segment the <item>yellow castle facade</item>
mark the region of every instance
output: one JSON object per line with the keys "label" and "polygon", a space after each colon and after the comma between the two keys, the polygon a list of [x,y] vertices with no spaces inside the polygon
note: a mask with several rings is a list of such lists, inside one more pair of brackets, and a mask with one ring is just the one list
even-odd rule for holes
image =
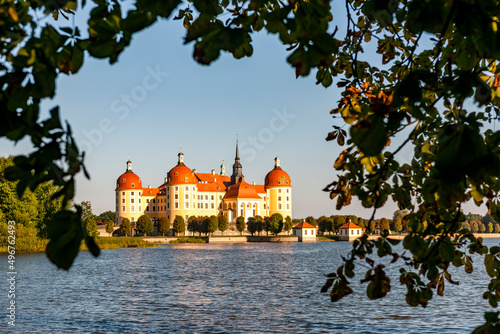
{"label": "yellow castle facade", "polygon": [[239,154],[238,143],[236,143],[236,154],[232,176],[226,175],[224,162],[220,167],[219,175],[213,170],[209,173],[198,173],[195,169],[191,170],[184,162],[184,155],[181,151],[178,155],[177,165],[170,169],[164,181],[160,186],[143,188],[141,178],[132,171],[132,163],[129,158],[126,164],[126,171],[118,177],[115,190],[116,196],[116,220],[119,225],[126,217],[133,223],[143,214],[147,215],[155,222],[164,216],[172,223],[177,215],[181,216],[187,221],[190,216],[197,216],[225,215],[229,223],[234,223],[237,217],[241,216],[247,219],[258,215],[264,217],[279,213],[284,217],[292,217],[292,188],[290,176],[281,168],[280,159],[276,156],[273,169],[266,175],[263,185],[247,183],[244,179]]}

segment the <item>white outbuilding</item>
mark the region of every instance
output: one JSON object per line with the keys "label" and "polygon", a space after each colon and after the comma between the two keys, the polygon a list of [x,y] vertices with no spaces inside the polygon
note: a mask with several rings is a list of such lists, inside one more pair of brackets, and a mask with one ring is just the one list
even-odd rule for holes
{"label": "white outbuilding", "polygon": [[338,240],[341,241],[352,241],[362,236],[364,228],[361,227],[349,221],[349,222],[339,227],[339,231]]}
{"label": "white outbuilding", "polygon": [[299,241],[302,242],[313,242],[317,241],[317,237],[316,228],[310,224],[304,221],[304,222],[300,223],[296,225],[292,228],[292,234],[299,237]]}

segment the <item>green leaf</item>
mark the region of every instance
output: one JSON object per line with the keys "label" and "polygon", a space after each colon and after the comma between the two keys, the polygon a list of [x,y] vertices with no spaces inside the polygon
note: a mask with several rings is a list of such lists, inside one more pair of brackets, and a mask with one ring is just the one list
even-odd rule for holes
{"label": "green leaf", "polygon": [[452,246],[448,240],[447,241],[443,241],[439,246],[439,255],[446,261],[452,261],[454,256],[455,250],[456,249]]}
{"label": "green leaf", "polygon": [[387,134],[383,118],[374,115],[353,125],[350,130],[351,138],[352,140],[365,155],[370,156],[375,156],[381,153],[387,142]]}

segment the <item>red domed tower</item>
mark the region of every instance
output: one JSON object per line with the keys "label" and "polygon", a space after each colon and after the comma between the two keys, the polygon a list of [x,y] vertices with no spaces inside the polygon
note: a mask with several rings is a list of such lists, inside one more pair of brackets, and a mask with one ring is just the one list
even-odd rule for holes
{"label": "red domed tower", "polygon": [[139,176],[132,171],[132,163],[129,158],[126,164],[126,171],[118,177],[115,190],[116,194],[116,221],[119,225],[124,218],[128,218],[131,222],[135,222],[142,213],[141,194],[143,190],[142,186],[142,182]]}
{"label": "red domed tower", "polygon": [[288,216],[292,217],[291,209],[292,205],[291,199],[292,193],[291,188],[291,180],[289,175],[280,167],[280,160],[278,156],[276,156],[274,169],[269,172],[265,177],[266,201],[266,207],[268,211],[268,215],[270,216],[275,213],[280,213],[285,218]]}
{"label": "red domed tower", "polygon": [[198,191],[197,187],[198,181],[193,170],[192,170],[184,164],[184,155],[181,150],[178,156],[178,163],[167,173],[166,188],[167,217],[172,225],[176,215],[182,216],[185,220],[186,224],[188,216],[197,216],[197,201]]}

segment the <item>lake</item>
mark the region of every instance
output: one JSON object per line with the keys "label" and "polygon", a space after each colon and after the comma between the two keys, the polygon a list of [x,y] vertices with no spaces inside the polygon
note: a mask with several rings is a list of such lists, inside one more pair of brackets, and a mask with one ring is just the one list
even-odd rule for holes
{"label": "lake", "polygon": [[[435,296],[426,309],[406,306],[402,293],[407,289],[398,285],[398,274],[396,265],[389,265],[393,287],[387,298],[375,301],[368,300],[365,293],[366,285],[359,286],[360,275],[353,280],[354,294],[336,303],[330,302],[328,295],[319,292],[326,279],[323,275],[335,270],[340,263],[340,255],[345,255],[352,245],[344,242],[322,242],[318,243],[262,243],[221,245],[209,244],[164,245],[158,248],[143,248],[103,250],[100,257],[94,258],[87,252],[81,252],[73,266],[68,272],[56,269],[43,254],[17,254],[16,328],[7,328],[7,317],[3,317],[1,328],[13,333],[469,333],[483,322],[483,312],[491,309],[481,297],[487,283],[487,276],[479,262],[473,274],[467,275],[456,269],[455,279],[461,281],[459,286],[446,285],[444,297]],[[0,300],[5,315],[8,304],[7,257],[0,256],[4,287]],[[486,244],[498,244],[499,239],[489,239]],[[368,267],[364,266],[357,271],[364,274]]]}

